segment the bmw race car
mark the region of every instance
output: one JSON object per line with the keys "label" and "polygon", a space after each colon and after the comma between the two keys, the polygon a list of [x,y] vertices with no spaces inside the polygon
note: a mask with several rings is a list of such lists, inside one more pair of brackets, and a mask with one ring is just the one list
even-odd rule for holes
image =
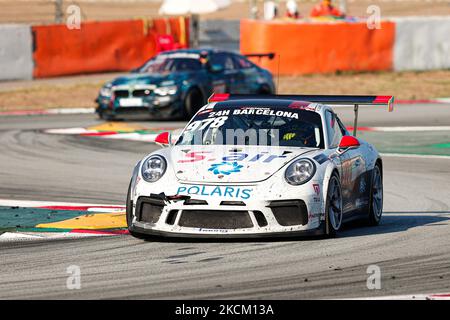
{"label": "bmw race car", "polygon": [[[275,89],[271,73],[251,62],[244,56],[232,52],[213,50],[187,49],[163,52],[151,59],[128,75],[119,77],[107,83],[102,87],[96,100],[98,106],[96,111],[101,119],[111,119],[121,116],[146,116],[155,119],[169,119],[184,118],[189,119],[195,114],[199,107],[204,105],[212,92],[230,92],[238,94],[269,94],[274,93]],[[253,54],[250,56],[273,59],[274,55],[270,54]]]}
{"label": "bmw race car", "polygon": [[127,223],[131,234],[137,237],[152,235],[180,237],[250,237],[296,235],[335,235],[346,221],[361,218],[365,219],[372,225],[377,225],[381,220],[383,201],[383,161],[374,146],[350,134],[329,105],[355,105],[355,129],[359,105],[388,105],[391,112],[393,105],[393,96],[255,96],[214,94],[206,105],[201,108],[187,125],[178,138],[173,138],[169,132],[161,133],[154,142],[167,147],[151,153],[136,165],[129,187],[126,206]]}

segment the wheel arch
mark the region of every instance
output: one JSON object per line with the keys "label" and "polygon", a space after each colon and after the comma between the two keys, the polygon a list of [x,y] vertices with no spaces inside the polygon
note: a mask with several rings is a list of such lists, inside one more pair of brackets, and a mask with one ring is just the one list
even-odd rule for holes
{"label": "wheel arch", "polygon": [[340,174],[338,169],[336,165],[332,162],[330,162],[330,163],[325,170],[325,173],[323,177],[322,188],[322,200],[323,198],[322,205],[322,212],[325,212],[326,201],[326,197],[327,197],[329,183],[331,178],[333,174],[336,174],[340,183]]}

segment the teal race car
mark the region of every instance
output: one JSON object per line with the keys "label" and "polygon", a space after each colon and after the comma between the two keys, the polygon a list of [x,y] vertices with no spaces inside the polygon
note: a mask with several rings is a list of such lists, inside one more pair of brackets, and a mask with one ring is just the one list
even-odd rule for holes
{"label": "teal race car", "polygon": [[[159,120],[168,119],[189,119],[206,103],[209,96],[213,93],[258,94],[275,94],[275,87],[271,73],[250,61],[248,57],[232,52],[209,49],[183,49],[163,52],[144,63],[141,67],[132,70],[130,74],[119,77],[107,83],[100,89],[96,102],[98,106],[96,111],[100,118],[107,120],[125,117],[146,117]],[[254,57],[273,59],[274,55],[270,54],[253,54]]]}

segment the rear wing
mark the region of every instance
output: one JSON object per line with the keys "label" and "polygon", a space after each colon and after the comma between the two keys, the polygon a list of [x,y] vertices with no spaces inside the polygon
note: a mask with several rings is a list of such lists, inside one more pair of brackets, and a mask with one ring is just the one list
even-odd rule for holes
{"label": "rear wing", "polygon": [[260,58],[258,59],[265,58],[269,58],[267,59],[271,60],[275,57],[275,53],[254,53],[250,54],[244,54],[245,57],[252,58]]}
{"label": "rear wing", "polygon": [[231,100],[262,99],[291,100],[303,101],[326,104],[334,105],[353,106],[355,115],[354,122],[354,128],[353,135],[356,136],[357,123],[358,117],[358,108],[360,105],[377,106],[375,105],[383,106],[387,106],[389,112],[393,112],[394,102],[394,96],[374,96],[352,95],[250,95],[238,94],[234,95],[225,93],[220,94],[212,94],[208,101],[209,102],[215,102]]}

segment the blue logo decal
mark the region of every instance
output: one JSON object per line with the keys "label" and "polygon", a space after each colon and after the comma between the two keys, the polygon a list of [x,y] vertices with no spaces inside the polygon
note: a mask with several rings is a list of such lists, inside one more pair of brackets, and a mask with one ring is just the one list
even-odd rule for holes
{"label": "blue logo decal", "polygon": [[216,164],[212,164],[208,171],[212,171],[213,173],[217,175],[221,174],[228,175],[232,173],[239,172],[243,165],[240,165],[236,162],[228,162],[224,161],[224,162]]}

